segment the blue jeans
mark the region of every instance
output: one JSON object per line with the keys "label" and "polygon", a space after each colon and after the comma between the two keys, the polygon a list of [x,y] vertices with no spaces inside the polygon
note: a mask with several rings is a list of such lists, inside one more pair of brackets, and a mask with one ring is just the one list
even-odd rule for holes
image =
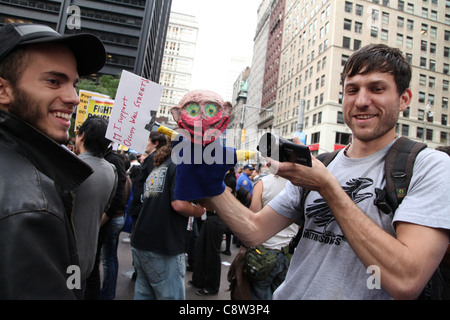
{"label": "blue jeans", "polygon": [[115,297],[116,286],[119,267],[117,254],[117,250],[119,241],[119,236],[123,228],[124,224],[124,216],[114,217],[108,222],[108,230],[107,241],[103,244],[102,249],[103,278],[102,289],[101,287],[99,299],[104,300],[113,300]]}
{"label": "blue jeans", "polygon": [[184,283],[185,269],[185,257],[184,253],[173,256],[168,256],[150,251],[140,250],[132,247],[133,260],[137,275],[135,286],[134,297],[135,300],[185,300],[185,287]]}

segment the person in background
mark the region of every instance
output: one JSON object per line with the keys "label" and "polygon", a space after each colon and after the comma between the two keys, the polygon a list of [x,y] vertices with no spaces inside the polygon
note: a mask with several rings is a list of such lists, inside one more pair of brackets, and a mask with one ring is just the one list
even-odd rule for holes
{"label": "person in background", "polygon": [[[276,264],[266,279],[258,281],[254,280],[250,280],[250,288],[252,300],[272,300],[273,293],[281,284],[284,280],[288,270],[290,259],[284,250],[289,244],[298,231],[298,225],[292,224],[261,244],[265,248],[273,252],[277,255]],[[258,212],[285,188],[287,180],[271,173],[260,178],[256,183],[253,190],[253,195],[249,209],[254,212]]]}
{"label": "person in background", "polygon": [[[195,295],[202,296],[206,296],[217,295],[220,287],[221,269],[221,260],[220,251],[223,240],[223,236],[227,230],[226,226],[217,214],[213,211],[206,210],[207,218],[203,221],[200,232],[195,244],[195,259],[192,278],[188,283],[198,288]],[[229,169],[224,178],[224,182],[228,190],[233,193],[235,192],[236,184],[234,169]]]}
{"label": "person in background", "polygon": [[110,149],[105,155],[105,159],[116,167],[118,175],[118,182],[115,194],[110,207],[102,216],[101,225],[101,232],[104,240],[101,249],[101,255],[103,270],[103,279],[99,295],[99,300],[113,300],[115,297],[116,285],[119,267],[117,252],[119,241],[119,237],[124,225],[125,219],[124,215],[126,204],[125,191],[127,179],[125,165],[120,155]]}
{"label": "person in background", "polygon": [[115,166],[106,161],[102,155],[107,151],[111,141],[105,138],[108,123],[104,118],[93,116],[86,119],[77,132],[75,143],[75,153],[94,170],[94,173],[78,187],[75,194],[74,211],[73,220],[80,260],[82,288],[84,293],[87,278],[93,270],[97,249],[97,244],[101,218],[103,213],[109,208],[117,186],[117,175]]}
{"label": "person in background", "polygon": [[248,164],[243,167],[243,171],[242,173],[237,180],[236,191],[238,192],[241,187],[245,188],[249,193],[251,198],[253,187],[253,181],[249,178],[253,175],[252,174],[255,169],[252,164]]}
{"label": "person in background", "polygon": [[187,201],[181,201],[174,198],[176,167],[171,158],[171,149],[168,145],[159,147],[153,157],[154,167],[145,182],[142,207],[137,219],[131,238],[131,242],[134,265],[137,273],[134,300],[185,300],[185,292],[184,277],[186,272],[185,259],[185,252],[188,220],[189,216],[200,217],[206,209]]}
{"label": "person in background", "polygon": [[145,152],[146,156],[139,168],[139,172],[134,174],[132,179],[133,185],[133,197],[130,205],[129,214],[133,219],[133,221],[136,221],[142,206],[142,201],[143,190],[144,184],[148,176],[153,169],[153,158],[157,150],[158,149],[168,144],[168,138],[164,134],[154,131],[150,133]]}
{"label": "person in background", "polygon": [[0,27],[0,214],[0,299],[81,299],[81,281],[78,266],[79,262],[72,221],[73,191],[92,174],[92,169],[64,147],[69,140],[70,119],[80,100],[75,89],[80,76],[86,76],[101,70],[106,60],[105,48],[98,38],[90,34],[61,35],[46,25],[13,23]]}

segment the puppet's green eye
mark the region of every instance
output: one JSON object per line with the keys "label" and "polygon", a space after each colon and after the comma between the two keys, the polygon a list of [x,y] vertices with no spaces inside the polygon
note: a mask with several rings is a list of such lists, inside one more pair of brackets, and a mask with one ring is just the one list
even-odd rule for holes
{"label": "puppet's green eye", "polygon": [[186,110],[189,116],[193,117],[197,117],[199,114],[200,109],[198,105],[194,104],[191,104],[187,106]]}
{"label": "puppet's green eye", "polygon": [[217,114],[218,110],[217,106],[212,104],[208,104],[205,109],[207,117],[212,117]]}

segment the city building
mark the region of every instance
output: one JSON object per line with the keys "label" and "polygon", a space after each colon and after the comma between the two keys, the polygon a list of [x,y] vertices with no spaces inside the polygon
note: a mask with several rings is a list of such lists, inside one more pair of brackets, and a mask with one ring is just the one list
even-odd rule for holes
{"label": "city building", "polygon": [[263,91],[265,68],[266,64],[267,46],[269,34],[269,25],[272,8],[271,4],[274,0],[263,0],[258,8],[257,15],[257,25],[254,38],[253,55],[250,75],[248,81],[248,90],[246,104],[251,107],[245,107],[245,124],[246,132],[244,144],[244,148],[250,150],[256,150],[262,132],[270,127],[273,120],[273,113],[261,108],[262,104]]}
{"label": "city building", "polygon": [[[343,65],[354,50],[371,43],[383,43],[401,49],[412,64],[413,74],[411,86],[413,98],[409,108],[400,115],[396,133],[418,141],[424,141],[432,148],[441,145],[449,145],[450,128],[448,124],[449,109],[450,51],[450,1],[426,0],[420,1],[380,0],[367,1],[359,0],[286,0],[285,8],[279,73],[276,97],[268,96],[263,104],[275,103],[273,128],[278,130],[284,138],[292,138],[297,126],[300,102],[304,101],[304,131],[307,135],[307,143],[314,154],[342,148],[351,141],[351,132],[344,124],[341,105],[342,99],[342,88],[340,77]],[[273,87],[263,89],[272,93]]]}
{"label": "city building", "polygon": [[161,69],[160,83],[164,88],[160,105],[157,115],[157,121],[170,127],[175,127],[176,125],[170,113],[170,108],[178,104],[182,97],[189,92],[191,84],[192,73],[198,34],[198,24],[194,16],[171,12],[170,17]]}
{"label": "city building", "polygon": [[96,34],[104,42],[107,53],[107,62],[99,74],[119,75],[123,69],[142,76],[155,82],[159,82],[160,70],[172,0],[113,0],[103,1],[93,0],[89,1],[83,0],[55,0],[51,1],[39,0],[0,0],[0,25],[17,22],[46,24],[62,34],[85,32]]}

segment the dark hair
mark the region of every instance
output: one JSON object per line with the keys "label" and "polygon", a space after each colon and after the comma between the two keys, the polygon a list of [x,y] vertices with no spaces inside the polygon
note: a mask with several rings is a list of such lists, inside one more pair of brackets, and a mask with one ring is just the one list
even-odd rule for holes
{"label": "dark hair", "polygon": [[80,127],[77,134],[84,134],[84,146],[86,150],[92,153],[98,157],[102,157],[107,151],[111,141],[105,137],[108,125],[108,121],[101,117],[97,116],[89,116],[83,123]]}
{"label": "dark hair", "polygon": [[157,131],[152,131],[150,134],[149,139],[153,142],[151,143],[156,144],[156,142],[158,142],[157,149],[161,148],[163,146],[167,145],[168,143],[166,135]]}
{"label": "dark hair", "polygon": [[124,164],[126,172],[129,169],[131,164],[130,165],[130,160],[128,156],[128,155],[121,153],[118,154],[120,158],[121,158]]}
{"label": "dark hair", "polygon": [[128,156],[129,160],[132,161],[137,160],[137,158],[135,154],[133,153],[129,153]]}
{"label": "dark hair", "polygon": [[341,77],[342,86],[344,86],[345,79],[348,77],[352,77],[358,74],[369,74],[375,72],[383,72],[393,74],[399,95],[403,94],[409,87],[412,73],[410,64],[399,49],[390,47],[383,44],[370,44],[358,50],[349,58],[344,67]]}
{"label": "dark hair", "polygon": [[2,60],[0,62],[0,77],[10,82],[13,87],[15,87],[22,75],[30,60],[29,56],[25,47],[15,49],[15,50]]}

